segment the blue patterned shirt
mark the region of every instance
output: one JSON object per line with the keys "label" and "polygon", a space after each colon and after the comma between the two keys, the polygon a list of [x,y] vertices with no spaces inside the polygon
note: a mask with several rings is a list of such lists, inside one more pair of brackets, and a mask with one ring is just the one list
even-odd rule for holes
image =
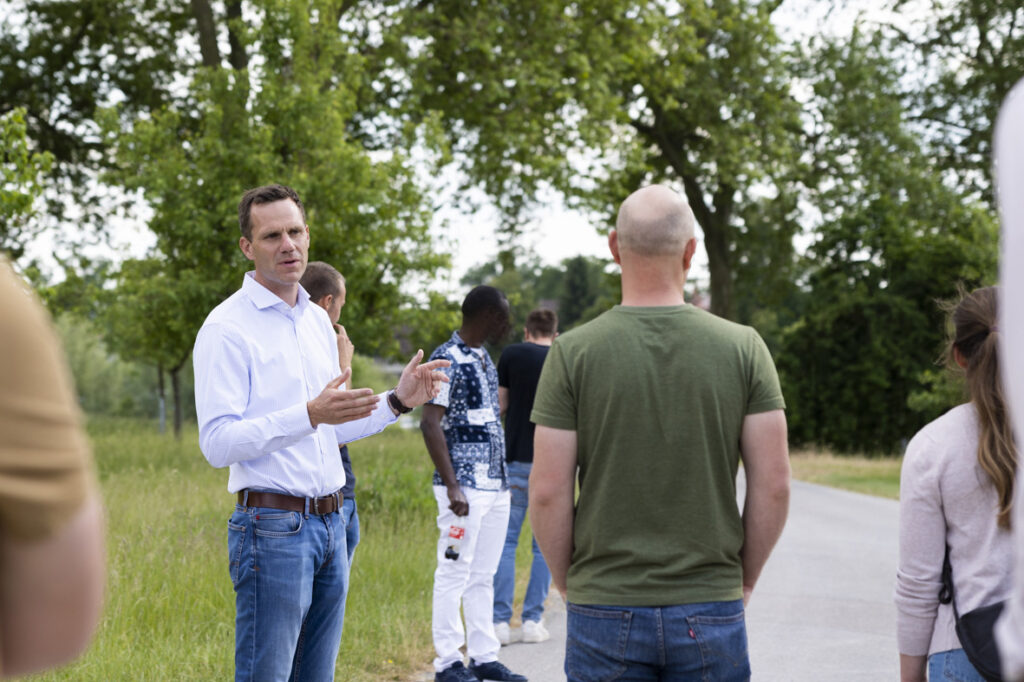
{"label": "blue patterned shirt", "polygon": [[[504,435],[500,420],[497,371],[490,357],[483,348],[473,348],[466,345],[456,330],[449,341],[436,348],[429,359],[448,359],[451,363],[450,367],[442,369],[450,379],[450,383],[443,383],[440,395],[430,402],[446,409],[441,425],[450,454],[456,478],[460,486],[487,491],[507,490]],[[435,470],[433,478],[434,485],[443,485],[439,474]]]}

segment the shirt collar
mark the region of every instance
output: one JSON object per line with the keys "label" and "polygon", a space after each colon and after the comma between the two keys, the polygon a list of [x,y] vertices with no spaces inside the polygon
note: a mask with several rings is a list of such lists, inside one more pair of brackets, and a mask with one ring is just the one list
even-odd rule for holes
{"label": "shirt collar", "polygon": [[459,334],[458,330],[454,330],[451,339],[459,348],[462,352],[476,355],[482,357],[487,353],[483,347],[473,347],[468,345]]}
{"label": "shirt collar", "polygon": [[[250,299],[258,309],[263,309],[273,307],[279,304],[288,310],[292,309],[284,300],[255,280],[255,271],[250,271],[244,274],[242,290]],[[303,312],[310,302],[310,296],[300,284],[294,311],[298,313]]]}
{"label": "shirt collar", "polygon": [[451,340],[459,346],[460,350],[467,352],[471,352],[472,348],[466,344],[459,334],[458,330],[454,330],[452,335]]}

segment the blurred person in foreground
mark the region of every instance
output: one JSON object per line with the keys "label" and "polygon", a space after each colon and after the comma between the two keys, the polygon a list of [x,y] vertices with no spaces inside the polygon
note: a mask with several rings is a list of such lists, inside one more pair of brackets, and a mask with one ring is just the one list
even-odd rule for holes
{"label": "blurred person in foreground", "polygon": [[898,642],[902,682],[924,682],[926,678],[979,682],[985,680],[968,659],[956,632],[953,603],[939,603],[947,551],[953,588],[951,596],[960,615],[1005,599],[1012,586],[1012,548],[1010,515],[1015,476],[1016,450],[1004,402],[999,367],[997,312],[999,289],[988,286],[965,295],[952,311],[953,335],[947,352],[951,367],[963,369],[970,401],[952,409],[920,430],[908,444],[902,466],[900,484],[899,562],[895,595],[898,614]]}
{"label": "blurred person in foreground", "polygon": [[[505,420],[506,458],[511,500],[511,509],[505,543],[494,580],[494,620],[496,636],[503,645],[511,642],[510,620],[512,616],[515,579],[515,562],[521,529],[528,509],[528,482],[533,460],[534,424],[529,420],[542,367],[552,342],[557,335],[557,315],[552,309],[538,308],[528,314],[524,329],[524,342],[507,346],[500,356],[497,368],[498,380],[498,395],[501,413]],[[544,603],[549,591],[551,576],[535,538],[532,538],[532,557],[529,580],[522,609],[522,641],[528,643],[545,642],[550,636],[543,624]]]}
{"label": "blurred person in foreground", "polygon": [[446,377],[435,370],[448,364],[444,361],[421,364],[422,350],[406,365],[395,389],[375,396],[370,388],[344,390],[350,371],[341,372],[335,332],[325,310],[313,303],[299,282],[306,268],[310,236],[302,204],[295,190],[282,185],[269,185],[246,191],[239,205],[240,249],[255,267],[243,277],[242,287],[210,313],[198,334],[193,356],[200,449],[214,467],[230,467],[228,489],[238,500],[227,526],[230,576],[236,593],[235,680],[333,680],[341,637],[348,580],[346,537],[341,514],[345,474],[338,445],[376,434],[397,420],[398,415],[436,395]]}
{"label": "blurred person in foreground", "polygon": [[[482,285],[472,289],[463,300],[461,327],[431,354],[431,358],[448,360],[451,366],[445,371],[451,380],[438,395],[424,406],[420,425],[426,447],[434,464],[433,489],[438,508],[437,522],[439,533],[432,605],[432,631],[436,654],[434,661],[435,682],[475,682],[479,680],[526,682],[526,677],[513,673],[497,660],[500,646],[492,620],[494,604],[493,582],[508,527],[510,506],[496,368],[483,345],[499,343],[509,332],[509,304],[504,294],[496,288]],[[470,657],[468,669],[463,662],[462,645]],[[459,608],[466,621],[464,630]]]}
{"label": "blurred person in foreground", "polygon": [[[784,403],[772,357],[756,330],[721,319],[685,302],[683,288],[696,249],[695,222],[689,205],[671,189],[657,185],[637,190],[623,202],[608,243],[622,274],[622,302],[594,320],[556,338],[543,368],[532,415],[536,428],[533,469],[530,478],[530,511],[533,528],[558,590],[568,599],[565,670],[570,682],[597,679],[667,679],[746,680],[750,678],[744,607],[786,521],[790,479]],[[737,506],[735,479],[742,458],[747,490],[742,516]],[[574,485],[578,474],[579,496],[574,506]]]}
{"label": "blurred person in foreground", "polygon": [[5,677],[27,674],[67,663],[83,651],[96,630],[102,605],[105,569],[102,510],[90,451],[67,364],[51,322],[32,292],[18,279],[7,262],[0,258],[0,441],[0,671]]}
{"label": "blurred person in foreground", "polygon": [[[347,294],[346,280],[336,268],[324,262],[316,261],[309,263],[300,281],[301,285],[309,295],[311,300],[326,311],[334,329],[334,339],[337,345],[340,371],[351,370],[354,353],[354,347],[344,327],[339,322],[342,309],[345,305]],[[346,542],[349,572],[351,573],[351,566],[355,550],[360,540],[360,530],[357,506],[354,492],[356,479],[352,467],[349,450],[347,444],[339,444],[339,453],[345,473],[345,484],[340,491],[343,497],[342,518],[346,531]],[[346,387],[352,382],[350,377]]]}
{"label": "blurred person in foreground", "polygon": [[[1012,424],[1018,439],[1024,434],[1024,358],[1020,352],[1024,345],[1024,192],[1020,191],[1024,184],[1024,91],[1023,79],[1008,94],[997,120],[994,148],[996,187],[1001,219],[1001,247],[1000,279],[1004,302],[1000,307],[1000,345],[1004,385]],[[1013,527],[1015,550],[1015,574],[1013,591],[1002,618],[996,627],[996,636],[1001,656],[1004,677],[1011,682],[1024,682],[1024,491],[1017,485],[1013,513]],[[1018,459],[1018,480],[1022,464]]]}

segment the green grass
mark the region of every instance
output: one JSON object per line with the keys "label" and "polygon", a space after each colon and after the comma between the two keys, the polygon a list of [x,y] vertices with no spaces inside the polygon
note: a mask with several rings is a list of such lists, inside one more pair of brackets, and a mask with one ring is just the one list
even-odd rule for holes
{"label": "green grass", "polygon": [[[195,425],[188,425],[181,441],[157,434],[153,424],[133,420],[91,419],[88,425],[107,511],[108,574],[107,599],[98,635],[87,653],[71,667],[32,678],[36,680],[224,680],[233,677],[234,599],[226,559],[226,522],[234,503],[226,491],[227,471],[212,469],[198,450]],[[418,431],[392,427],[379,435],[356,443],[350,448],[356,473],[362,540],[356,552],[337,673],[337,680],[370,681],[422,679],[433,657],[430,630],[436,508],[430,482],[432,467]],[[900,460],[837,456],[812,452],[795,452],[792,457],[794,478],[896,499],[898,495]],[[516,610],[519,614],[528,577],[529,537],[526,522],[517,553]]]}
{"label": "green grass", "polygon": [[791,465],[794,478],[814,483],[898,500],[901,458],[872,458],[860,456],[839,456],[829,453],[806,450],[791,453]]}
{"label": "green grass", "polygon": [[[68,668],[31,678],[37,680],[221,680],[233,678],[234,595],[228,573],[226,550],[226,522],[234,503],[226,490],[227,470],[214,470],[199,453],[195,425],[188,426],[181,441],[157,434],[153,425],[131,420],[92,419],[88,424],[107,512],[108,579],[106,604],[97,637],[84,656]],[[426,669],[432,657],[430,617],[436,508],[429,483],[432,468],[418,432],[392,427],[384,433],[350,447],[358,482],[362,540],[356,552],[337,676],[339,680],[409,680],[411,671]]]}

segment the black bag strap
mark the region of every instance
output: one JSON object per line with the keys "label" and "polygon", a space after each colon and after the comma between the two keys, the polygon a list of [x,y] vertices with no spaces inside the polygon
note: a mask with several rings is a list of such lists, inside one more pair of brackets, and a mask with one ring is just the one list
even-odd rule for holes
{"label": "black bag strap", "polygon": [[952,571],[950,557],[950,548],[946,543],[944,560],[942,572],[942,587],[939,592],[938,599],[941,604],[952,604],[955,621],[959,626],[960,618],[955,600],[955,594],[952,576]]}
{"label": "black bag strap", "polygon": [[953,566],[949,561],[949,545],[946,545],[946,554],[942,561],[942,589],[939,590],[939,604],[952,604],[953,608],[953,616],[957,623],[959,622],[959,614],[956,609],[956,596],[953,590]]}

